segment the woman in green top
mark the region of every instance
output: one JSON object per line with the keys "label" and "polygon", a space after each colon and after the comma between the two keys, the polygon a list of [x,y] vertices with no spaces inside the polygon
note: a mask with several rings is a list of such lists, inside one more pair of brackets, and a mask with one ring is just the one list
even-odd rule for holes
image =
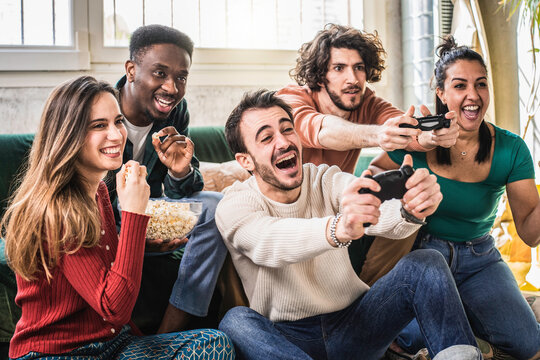
{"label": "woman in green top", "polygon": [[[431,248],[439,250],[445,257],[453,274],[472,328],[476,335],[518,359],[529,359],[540,350],[540,327],[531,309],[520,292],[513,275],[494,245],[494,240],[489,233],[494,221],[500,197],[506,189],[518,234],[531,248],[540,244],[540,201],[536,187],[532,158],[523,140],[514,134],[486,122],[484,116],[490,102],[486,66],[481,56],[470,48],[457,45],[452,37],[447,37],[437,49],[439,57],[435,70],[436,90],[436,110],[439,115],[454,110],[459,126],[459,136],[455,145],[447,149],[439,147],[426,153],[412,153],[415,168],[424,167],[437,176],[444,199],[435,213],[426,219],[427,225],[423,227],[415,243],[415,248]],[[414,352],[423,346],[418,326],[412,321],[396,341],[404,349]],[[382,154],[372,162],[372,166],[385,170],[398,167],[407,151],[399,150]],[[422,112],[426,115],[430,112],[423,106]]]}

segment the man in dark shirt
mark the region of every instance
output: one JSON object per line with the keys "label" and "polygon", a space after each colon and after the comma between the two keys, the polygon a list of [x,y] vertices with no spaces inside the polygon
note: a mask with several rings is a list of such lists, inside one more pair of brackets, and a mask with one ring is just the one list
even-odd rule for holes
{"label": "man in dark shirt", "polygon": [[[133,317],[136,324],[144,331],[154,331],[157,326],[160,333],[184,330],[191,316],[206,316],[220,270],[227,252],[214,220],[215,209],[221,197],[220,193],[202,191],[203,179],[198,169],[199,163],[194,154],[194,145],[188,137],[189,114],[184,96],[193,53],[193,42],[187,35],[173,28],[160,25],[149,25],[138,28],[132,35],[129,48],[130,56],[125,65],[126,74],[116,83],[120,93],[120,103],[129,135],[123,157],[124,163],[132,159],[146,166],[148,173],[147,180],[150,186],[152,199],[164,196],[171,198],[203,202],[203,212],[189,239],[175,239],[169,242],[160,239],[147,241],[141,289]],[[114,189],[110,189],[117,225],[120,221]],[[186,244],[184,249],[177,250],[182,244]],[[161,324],[152,323],[161,318]]]}

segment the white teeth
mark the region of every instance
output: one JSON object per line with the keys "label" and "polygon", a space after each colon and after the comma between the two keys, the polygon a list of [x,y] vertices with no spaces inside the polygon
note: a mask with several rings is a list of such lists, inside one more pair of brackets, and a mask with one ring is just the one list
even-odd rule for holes
{"label": "white teeth", "polygon": [[117,153],[121,150],[117,147],[113,148],[109,148],[103,149],[100,151],[106,154],[112,154]]}
{"label": "white teeth", "polygon": [[277,163],[280,163],[294,158],[295,156],[296,155],[292,154],[288,156],[279,160]]}
{"label": "white teeth", "polygon": [[162,99],[158,98],[157,97],[157,101],[161,104],[160,105],[164,106],[168,106],[172,104],[174,102],[172,101],[166,101]]}
{"label": "white teeth", "polygon": [[475,111],[479,109],[479,106],[475,105],[468,105],[470,106],[465,106],[463,109],[467,111]]}

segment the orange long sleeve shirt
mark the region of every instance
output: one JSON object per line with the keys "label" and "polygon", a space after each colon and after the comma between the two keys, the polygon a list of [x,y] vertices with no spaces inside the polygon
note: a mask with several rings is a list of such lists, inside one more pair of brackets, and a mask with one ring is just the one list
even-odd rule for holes
{"label": "orange long sleeve shirt", "polygon": [[[303,162],[307,163],[337,165],[342,171],[354,173],[361,149],[355,149],[344,151],[331,150],[322,146],[318,139],[324,117],[328,114],[321,113],[321,104],[318,92],[314,92],[306,86],[288,85],[276,93],[291,106],[293,111],[295,129],[300,137],[303,147]],[[367,88],[360,107],[351,112],[348,121],[357,124],[373,125],[382,124],[390,118],[402,115],[403,112],[375,94],[371,89]],[[416,142],[410,146],[410,150],[423,150],[421,146]]]}

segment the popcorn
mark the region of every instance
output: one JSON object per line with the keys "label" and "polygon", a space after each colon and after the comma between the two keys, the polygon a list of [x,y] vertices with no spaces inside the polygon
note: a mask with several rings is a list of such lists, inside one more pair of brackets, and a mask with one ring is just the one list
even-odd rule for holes
{"label": "popcorn", "polygon": [[[129,164],[125,164],[124,169],[123,177],[124,181],[124,183],[127,182],[128,177],[129,177],[135,174],[133,171],[133,169],[132,165],[128,163]],[[146,168],[141,166],[139,169],[139,175],[144,176],[146,177],[147,175]]]}
{"label": "popcorn", "polygon": [[159,136],[157,132],[154,132],[151,136],[152,140],[157,140],[161,143],[160,137]]}
{"label": "popcorn", "polygon": [[190,203],[176,202],[171,202],[163,200],[150,200],[146,209],[146,214],[151,216],[148,226],[146,238],[151,239],[162,239],[166,242],[176,238],[181,239],[192,230],[198,220],[198,215],[190,210]]}
{"label": "popcorn", "polygon": [[126,164],[124,168],[124,172],[123,176],[124,180],[124,183],[127,182],[127,178],[132,175],[132,168],[130,164]]}

